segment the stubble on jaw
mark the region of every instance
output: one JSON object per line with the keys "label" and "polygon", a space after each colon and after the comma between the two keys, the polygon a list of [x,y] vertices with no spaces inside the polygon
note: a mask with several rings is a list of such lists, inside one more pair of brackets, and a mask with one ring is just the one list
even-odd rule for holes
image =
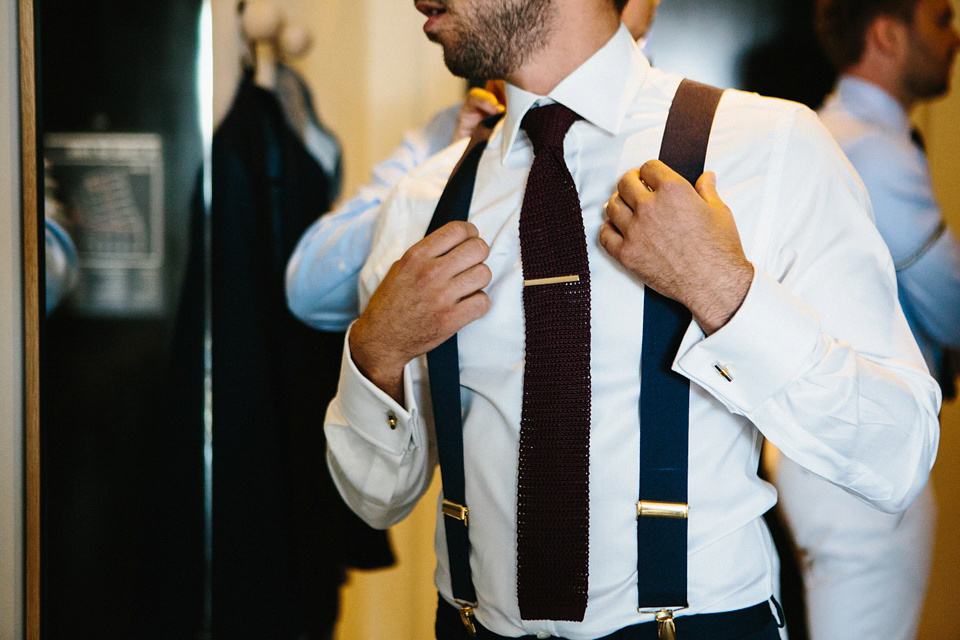
{"label": "stubble on jaw", "polygon": [[949,87],[950,63],[937,60],[935,53],[917,34],[910,32],[909,37],[909,52],[901,73],[901,83],[906,92],[916,100],[926,100],[939,97],[946,93]]}
{"label": "stubble on jaw", "polygon": [[505,78],[518,69],[532,55],[543,49],[553,29],[553,0],[503,0],[494,4],[487,12],[476,11],[476,7],[464,7],[455,24],[451,26],[453,37],[431,37],[430,39],[443,45],[445,64],[454,75],[468,79],[483,80]]}

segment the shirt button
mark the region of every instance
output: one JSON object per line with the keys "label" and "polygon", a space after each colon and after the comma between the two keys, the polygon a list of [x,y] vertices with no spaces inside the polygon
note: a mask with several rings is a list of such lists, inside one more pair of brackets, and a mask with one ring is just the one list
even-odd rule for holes
{"label": "shirt button", "polygon": [[550,633],[543,631],[541,631],[536,634],[537,639],[546,639],[551,637]]}
{"label": "shirt button", "polygon": [[388,411],[387,416],[387,423],[391,430],[395,430],[398,424],[398,420],[395,413],[392,411]]}

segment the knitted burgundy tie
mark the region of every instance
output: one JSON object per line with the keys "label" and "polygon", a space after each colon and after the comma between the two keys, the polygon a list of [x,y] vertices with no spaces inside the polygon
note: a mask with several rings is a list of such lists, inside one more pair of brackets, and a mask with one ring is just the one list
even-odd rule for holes
{"label": "knitted burgundy tie", "polygon": [[526,351],[519,449],[518,497],[518,599],[522,619],[582,621],[587,603],[588,577],[588,491],[590,416],[590,285],[585,235],[578,193],[563,156],[563,138],[578,115],[558,103],[529,110],[521,124],[532,142],[535,155],[523,199],[519,228],[524,285],[523,299],[526,333]]}

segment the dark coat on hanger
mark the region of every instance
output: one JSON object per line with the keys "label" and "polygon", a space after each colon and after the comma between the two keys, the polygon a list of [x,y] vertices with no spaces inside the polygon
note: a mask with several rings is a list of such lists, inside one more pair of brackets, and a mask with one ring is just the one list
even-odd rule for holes
{"label": "dark coat on hanger", "polygon": [[[210,232],[211,258],[213,498],[212,579],[213,637],[225,640],[323,638],[332,630],[339,611],[339,590],[348,567],[377,568],[394,563],[386,533],[368,528],[342,502],[326,470],[323,422],[326,406],[336,391],[344,334],[318,332],[298,322],[287,309],[284,294],[285,264],[303,230],[331,205],[334,177],[326,174],[286,123],[275,95],[244,79],[228,114],[214,135]],[[201,354],[204,286],[204,262],[201,250],[192,250],[184,288],[182,316],[192,318],[191,341]],[[193,249],[203,248],[202,209],[194,219]]]}

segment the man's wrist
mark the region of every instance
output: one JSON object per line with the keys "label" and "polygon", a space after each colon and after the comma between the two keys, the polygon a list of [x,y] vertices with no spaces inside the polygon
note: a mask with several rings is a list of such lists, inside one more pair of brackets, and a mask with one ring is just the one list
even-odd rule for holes
{"label": "man's wrist", "polygon": [[403,387],[403,371],[405,364],[392,362],[387,353],[375,343],[367,339],[366,327],[362,316],[352,325],[348,340],[348,346],[351,358],[358,371],[372,383],[402,405],[404,400]]}
{"label": "man's wrist", "polygon": [[690,306],[692,315],[705,334],[709,336],[717,331],[730,321],[742,305],[749,291],[754,275],[754,268],[751,262],[745,260],[736,268],[725,270],[723,278],[711,282],[708,288],[702,289],[705,293],[702,300]]}

